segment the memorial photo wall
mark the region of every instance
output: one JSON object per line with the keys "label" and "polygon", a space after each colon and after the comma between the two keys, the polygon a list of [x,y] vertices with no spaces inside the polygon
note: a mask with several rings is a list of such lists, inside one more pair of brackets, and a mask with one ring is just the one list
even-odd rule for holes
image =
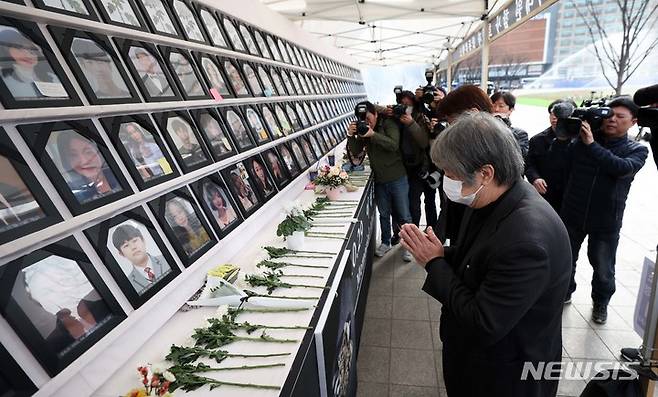
{"label": "memorial photo wall", "polygon": [[[0,125],[0,211],[0,246],[38,232],[48,232],[48,226],[71,222],[84,213],[109,214],[109,205],[120,201],[126,207],[101,221],[88,223],[47,246],[14,253],[15,260],[0,264],[0,312],[46,372],[53,378],[131,314],[126,308],[137,309],[158,296],[174,280],[214,247],[345,138],[345,117],[317,129],[317,125],[353,113],[354,105],[365,97],[358,71],[204,4],[187,0],[35,0],[32,6],[60,14],[135,30],[135,37],[116,36],[90,25],[88,30],[72,29],[64,20],[39,25],[34,21],[0,15],[0,103],[4,109],[62,108],[52,119],[24,117],[18,122]],[[154,198],[135,206],[129,199],[142,190],[158,191]],[[227,165],[192,179],[189,174],[221,161]],[[15,392],[34,389],[30,382],[16,381]],[[139,32],[181,40],[163,43]],[[162,185],[174,180],[186,182],[174,190]],[[98,105],[85,116],[77,116],[79,108]],[[230,158],[250,150],[239,162]],[[211,47],[229,50],[220,56]],[[286,137],[301,131],[307,131],[291,140]],[[0,381],[15,374],[0,373]],[[243,53],[257,57],[245,62]],[[104,105],[117,106],[109,113]]]}

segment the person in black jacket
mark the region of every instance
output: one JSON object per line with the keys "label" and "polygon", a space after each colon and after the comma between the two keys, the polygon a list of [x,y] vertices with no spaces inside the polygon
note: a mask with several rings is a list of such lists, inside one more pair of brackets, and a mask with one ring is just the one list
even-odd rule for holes
{"label": "person in black jacket", "polygon": [[514,95],[510,92],[504,91],[498,91],[492,94],[490,98],[493,104],[493,113],[501,117],[511,130],[521,150],[525,162],[527,156],[529,143],[528,140],[528,133],[522,129],[511,126],[510,116],[515,109],[516,99]]}
{"label": "person in black jacket", "polygon": [[401,232],[402,243],[427,272],[423,290],[442,303],[440,327],[444,376],[448,397],[502,396],[507,397],[547,397],[556,395],[559,382],[541,377],[522,380],[524,366],[538,367],[540,362],[559,362],[561,358],[561,324],[563,301],[569,285],[571,258],[567,231],[556,213],[522,177],[523,161],[516,142],[505,125],[489,114],[482,112],[463,116],[439,136],[431,151],[432,160],[445,171],[444,187],[449,199],[468,205],[457,246],[444,247],[430,227],[425,234],[414,225],[404,225]]}
{"label": "person in black jacket", "polygon": [[588,236],[588,258],[593,269],[592,292],[593,307],[592,320],[603,325],[607,319],[607,306],[615,290],[615,259],[626,199],[635,175],[643,166],[648,156],[648,149],[643,145],[628,138],[627,132],[636,122],[638,108],[629,98],[619,97],[608,104],[614,113],[612,117],[603,121],[602,130],[595,135],[587,122],[583,122],[579,139],[572,145],[571,152],[572,161],[570,178],[566,187],[561,216],[568,230],[571,244],[573,265],[569,294],[565,302],[570,302],[571,294],[576,290],[575,273],[579,250],[586,236]]}
{"label": "person in black jacket", "polygon": [[571,140],[564,136],[556,136],[555,131],[558,118],[553,112],[555,105],[562,104],[564,115],[569,116],[573,111],[575,104],[568,100],[559,99],[552,102],[548,107],[550,126],[530,139],[526,162],[526,170],[525,174],[528,180],[542,196],[546,199],[556,212],[560,213],[564,191],[570,172],[569,149]]}

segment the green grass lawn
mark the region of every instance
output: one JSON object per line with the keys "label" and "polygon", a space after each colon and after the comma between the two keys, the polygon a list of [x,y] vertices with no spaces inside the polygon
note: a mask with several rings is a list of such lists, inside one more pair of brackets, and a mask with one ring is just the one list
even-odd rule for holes
{"label": "green grass lawn", "polygon": [[518,97],[516,101],[517,104],[536,106],[544,107],[548,107],[548,105],[554,100],[537,97]]}

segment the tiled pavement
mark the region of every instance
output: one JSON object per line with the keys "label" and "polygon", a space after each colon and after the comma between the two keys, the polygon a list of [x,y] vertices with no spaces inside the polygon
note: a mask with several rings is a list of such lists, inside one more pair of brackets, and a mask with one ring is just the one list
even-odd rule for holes
{"label": "tiled pavement", "polygon": [[[438,325],[440,304],[420,290],[424,279],[424,271],[414,263],[404,263],[401,259],[400,249],[396,248],[380,259],[376,259],[374,264],[358,361],[358,397],[397,397],[446,396],[441,369],[441,343],[438,337]],[[639,346],[642,340],[633,330],[633,313],[644,257],[655,259],[658,240],[658,196],[654,187],[658,185],[658,175],[654,162],[650,159],[637,176],[630,193],[618,251],[616,272],[617,290],[610,303],[607,323],[599,326],[590,320],[591,313],[590,284],[592,271],[587,261],[586,242],[581,252],[576,275],[578,288],[573,297],[573,303],[563,308],[563,361],[597,360],[602,361],[618,360],[620,347]],[[558,396],[578,396],[586,385],[586,381],[566,380],[560,382]]]}

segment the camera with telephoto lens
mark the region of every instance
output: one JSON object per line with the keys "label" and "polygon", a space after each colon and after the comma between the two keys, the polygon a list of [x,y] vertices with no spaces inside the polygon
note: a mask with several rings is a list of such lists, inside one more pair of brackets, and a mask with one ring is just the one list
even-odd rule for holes
{"label": "camera with telephoto lens", "polygon": [[356,133],[361,136],[365,135],[369,131],[369,126],[366,121],[367,108],[365,104],[359,104],[356,108],[356,115],[357,119],[356,124]]}
{"label": "camera with telephoto lens", "polygon": [[424,167],[419,171],[418,176],[428,184],[431,189],[436,189],[440,186],[440,182],[441,172],[436,169],[430,170]]}
{"label": "camera with telephoto lens", "polygon": [[405,114],[406,112],[407,107],[405,105],[401,104],[397,104],[393,106],[392,107],[393,116],[396,118],[399,118]]}
{"label": "camera with telephoto lens", "polygon": [[658,84],[642,88],[636,91],[633,98],[634,103],[640,107],[637,118],[637,122],[640,127],[645,127],[651,129],[654,134],[658,128],[658,107],[654,107],[658,102]]}
{"label": "camera with telephoto lens", "polygon": [[434,93],[436,90],[435,86],[432,84],[434,77],[434,71],[431,67],[425,70],[425,76],[427,83],[427,85],[423,87],[423,94],[421,98],[421,101],[429,105],[434,101]]}
{"label": "camera with telephoto lens", "polygon": [[579,135],[583,120],[587,121],[591,127],[593,132],[601,128],[603,120],[612,117],[613,113],[611,108],[605,106],[605,99],[598,100],[586,100],[582,102],[580,107],[574,109],[570,116],[566,117],[558,117],[556,128],[556,135],[573,138]]}
{"label": "camera with telephoto lens", "polygon": [[430,139],[434,139],[440,135],[440,133],[444,131],[449,125],[447,121],[445,120],[439,120],[435,125],[432,130],[430,134]]}
{"label": "camera with telephoto lens", "polygon": [[403,87],[402,85],[398,85],[394,87],[394,92],[396,99],[396,103],[399,104],[401,103],[401,95],[403,91]]}

